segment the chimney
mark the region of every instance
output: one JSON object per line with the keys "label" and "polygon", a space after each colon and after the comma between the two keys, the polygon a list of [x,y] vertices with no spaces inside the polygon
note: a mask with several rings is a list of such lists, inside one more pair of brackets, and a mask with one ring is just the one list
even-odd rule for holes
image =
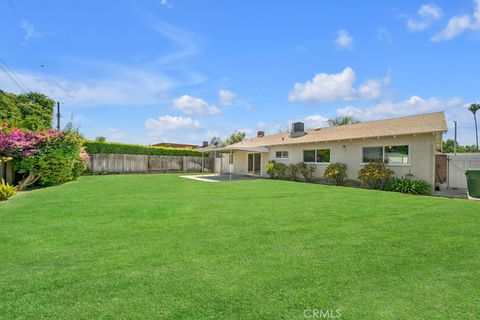
{"label": "chimney", "polygon": [[258,139],[259,138],[263,138],[265,136],[265,132],[263,131],[258,131],[257,134]]}
{"label": "chimney", "polygon": [[300,137],[304,135],[305,135],[304,124],[303,122],[296,122],[292,124],[292,129],[290,135],[293,138]]}
{"label": "chimney", "polygon": [[209,143],[207,142],[209,141],[203,141],[202,146],[203,147],[207,147]]}

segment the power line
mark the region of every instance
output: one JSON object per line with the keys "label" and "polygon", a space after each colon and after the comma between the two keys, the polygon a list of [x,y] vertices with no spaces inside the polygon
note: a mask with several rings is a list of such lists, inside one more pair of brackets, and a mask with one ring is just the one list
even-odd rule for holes
{"label": "power line", "polygon": [[18,19],[21,20],[20,16],[14,6],[12,0],[8,0],[8,1],[13,12]]}
{"label": "power line", "polygon": [[27,93],[26,91],[21,85],[8,71],[5,67],[0,64],[0,68],[15,85],[25,94]]}
{"label": "power line", "polygon": [[23,87],[25,89],[27,89],[27,91],[32,91],[20,78],[8,64],[0,57],[0,63],[1,61],[6,68],[8,72],[9,71]]}

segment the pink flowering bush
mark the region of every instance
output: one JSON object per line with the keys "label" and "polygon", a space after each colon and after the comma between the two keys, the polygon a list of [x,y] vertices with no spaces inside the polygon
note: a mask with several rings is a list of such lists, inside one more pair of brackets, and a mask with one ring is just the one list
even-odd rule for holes
{"label": "pink flowering bush", "polygon": [[60,183],[77,179],[84,170],[88,156],[82,148],[84,139],[77,131],[70,129],[63,131],[49,130],[51,131],[35,132],[10,128],[7,123],[2,123],[0,130],[0,158],[5,158],[12,159],[16,172],[25,174],[25,178],[20,182],[18,188],[20,190],[37,181],[43,185],[48,185]]}

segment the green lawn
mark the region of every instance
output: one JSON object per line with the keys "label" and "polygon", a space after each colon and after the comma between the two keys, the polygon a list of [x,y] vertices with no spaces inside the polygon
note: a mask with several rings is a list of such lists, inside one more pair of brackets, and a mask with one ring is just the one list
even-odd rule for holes
{"label": "green lawn", "polygon": [[227,183],[207,183],[180,178],[175,175],[119,175],[115,176],[86,176],[73,183],[23,193],[0,205],[0,318],[59,319],[144,319],[304,319],[304,309],[340,310],[343,319],[472,319],[480,315],[480,204],[472,201],[407,195],[359,189],[267,180],[242,181]]}

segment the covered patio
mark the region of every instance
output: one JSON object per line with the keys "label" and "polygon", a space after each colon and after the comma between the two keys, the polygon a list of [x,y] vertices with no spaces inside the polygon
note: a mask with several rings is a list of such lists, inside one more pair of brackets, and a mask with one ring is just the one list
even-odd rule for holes
{"label": "covered patio", "polygon": [[231,175],[244,176],[244,175],[257,176],[262,176],[264,164],[267,159],[265,155],[269,153],[270,149],[269,147],[258,146],[258,147],[232,145],[230,146],[221,147],[209,146],[197,149],[199,151],[212,154],[215,154],[215,158],[217,158],[217,154],[221,154],[228,155],[227,164],[220,163],[220,168],[215,168],[215,172],[219,174],[224,173]]}

